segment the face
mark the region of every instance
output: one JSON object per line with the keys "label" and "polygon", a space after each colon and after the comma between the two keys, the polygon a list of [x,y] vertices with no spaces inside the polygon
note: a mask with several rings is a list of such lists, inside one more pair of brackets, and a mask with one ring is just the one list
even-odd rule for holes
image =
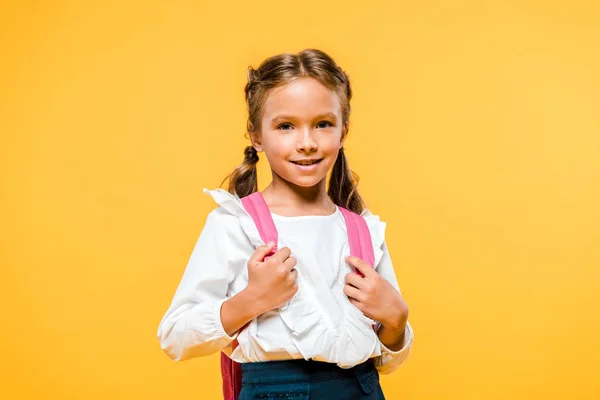
{"label": "face", "polygon": [[300,78],[289,84],[271,90],[264,105],[261,123],[261,132],[251,134],[256,151],[264,151],[274,174],[274,179],[278,177],[289,183],[303,187],[312,187],[323,181],[334,164],[345,137],[346,130],[342,123],[341,105],[337,94],[312,78]]}

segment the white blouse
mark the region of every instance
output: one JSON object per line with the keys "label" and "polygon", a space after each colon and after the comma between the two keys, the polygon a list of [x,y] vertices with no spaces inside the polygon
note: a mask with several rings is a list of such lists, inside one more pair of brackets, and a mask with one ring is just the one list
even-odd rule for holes
{"label": "white blouse", "polygon": [[[290,301],[280,308],[263,314],[251,321],[245,329],[230,336],[224,331],[220,317],[220,309],[224,301],[243,290],[248,284],[247,262],[257,246],[264,244],[252,219],[243,207],[240,198],[222,189],[211,190],[203,189],[220,205],[210,213],[194,248],[171,304],[159,325],[158,336],[162,349],[174,360],[181,361],[222,351],[238,362],[254,362],[304,358],[333,363],[342,368],[350,368],[375,356],[375,365],[380,373],[387,374],[398,368],[409,356],[414,337],[411,325],[406,323],[404,347],[398,351],[391,351],[382,344],[372,326],[375,322],[367,317],[351,303],[343,291],[346,275],[354,270],[344,260],[350,254],[344,217],[339,209],[329,216],[301,216],[289,217],[272,214],[278,233],[278,248],[289,247],[296,261],[298,291]],[[376,271],[400,291],[384,237],[386,224],[366,209],[362,214],[366,221],[373,240]],[[231,343],[236,337],[239,344],[233,352]]]}

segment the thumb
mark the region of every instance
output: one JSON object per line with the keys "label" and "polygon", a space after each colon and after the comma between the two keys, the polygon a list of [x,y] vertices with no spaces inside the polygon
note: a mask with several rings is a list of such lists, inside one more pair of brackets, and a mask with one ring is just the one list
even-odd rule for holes
{"label": "thumb", "polygon": [[268,244],[257,247],[255,251],[250,258],[248,264],[252,266],[256,266],[255,265],[264,261],[265,257],[271,253],[273,248],[274,248],[275,244],[274,242],[269,242]]}

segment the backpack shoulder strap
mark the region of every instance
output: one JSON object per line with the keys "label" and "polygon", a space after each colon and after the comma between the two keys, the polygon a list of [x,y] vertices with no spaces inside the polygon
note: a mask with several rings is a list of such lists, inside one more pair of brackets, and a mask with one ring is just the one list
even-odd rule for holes
{"label": "backpack shoulder strap", "polygon": [[261,193],[257,191],[240,199],[245,209],[252,218],[258,230],[261,237],[265,244],[272,241],[276,244],[270,255],[274,254],[277,250],[278,233],[267,205]]}
{"label": "backpack shoulder strap", "polygon": [[[367,224],[364,218],[358,214],[350,211],[342,207],[339,207],[344,217],[347,229],[350,251],[351,255],[360,258],[366,262],[372,267],[374,267],[374,253],[371,235]],[[359,271],[356,271],[357,274],[362,275]]]}
{"label": "backpack shoulder strap", "polygon": [[[243,207],[253,220],[259,232],[261,238],[265,244],[271,241],[275,242],[275,247],[265,259],[269,257],[277,251],[278,233],[267,205],[261,193],[256,192],[242,198],[241,199]],[[229,358],[226,354],[222,352],[221,357],[222,388],[224,400],[237,400],[241,389],[242,379],[241,365]],[[238,342],[236,338],[232,343],[232,351],[238,346]],[[238,331],[240,332],[246,327],[244,326]]]}

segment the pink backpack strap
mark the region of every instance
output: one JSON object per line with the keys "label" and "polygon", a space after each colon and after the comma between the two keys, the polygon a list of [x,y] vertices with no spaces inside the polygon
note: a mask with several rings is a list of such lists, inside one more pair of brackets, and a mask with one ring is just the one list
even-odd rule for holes
{"label": "pink backpack strap", "polygon": [[[252,218],[259,232],[261,238],[265,244],[273,241],[275,245],[272,251],[264,258],[267,259],[277,251],[278,233],[267,205],[261,193],[256,192],[242,198],[241,201],[244,208]],[[237,400],[241,391],[242,381],[241,365],[230,358],[222,351],[221,358],[221,367],[223,386],[223,394],[224,400]],[[232,351],[236,348],[238,344],[237,340],[232,341]],[[238,331],[240,332],[246,327],[243,327]]]}
{"label": "pink backpack strap", "polygon": [[[364,218],[358,214],[350,211],[342,207],[339,207],[344,217],[347,229],[351,255],[362,259],[372,267],[374,267],[374,253],[371,235],[367,224]],[[363,276],[359,271],[355,271],[358,275]]]}
{"label": "pink backpack strap", "polygon": [[262,240],[266,244],[272,241],[275,243],[275,247],[269,255],[265,259],[269,257],[277,251],[278,233],[267,205],[261,193],[257,191],[241,199],[243,206],[252,218],[258,230]]}
{"label": "pink backpack strap", "polygon": [[[346,224],[351,255],[360,258],[373,268],[374,266],[374,250],[372,246],[372,238],[365,219],[360,215],[341,207],[339,207],[344,217]],[[360,271],[355,270],[356,274],[362,277],[365,277]],[[374,324],[372,329],[377,330],[377,324]],[[374,360],[372,357],[370,360]]]}

